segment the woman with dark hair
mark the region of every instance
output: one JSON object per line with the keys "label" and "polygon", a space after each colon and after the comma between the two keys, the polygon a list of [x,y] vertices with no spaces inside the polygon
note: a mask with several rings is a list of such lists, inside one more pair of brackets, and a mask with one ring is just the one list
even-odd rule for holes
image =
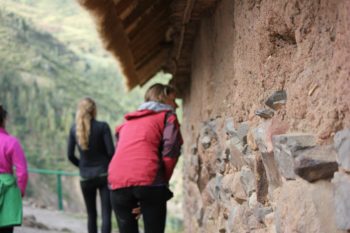
{"label": "woman with dark hair", "polygon": [[111,190],[111,196],[112,206],[116,215],[120,233],[138,233],[137,212],[134,208],[139,204],[140,205],[144,223],[145,233],[164,233],[166,217],[166,202],[172,197],[172,193],[168,188],[168,183],[171,177],[179,156],[182,143],[183,143],[179,125],[175,111],[177,107],[175,100],[176,95],[175,90],[171,86],[159,84],[155,84],[148,89],[145,95],[145,102],[141,105],[137,111],[125,115],[125,122],[116,129],[116,151],[109,166],[108,173],[108,179]]}
{"label": "woman with dark hair", "polygon": [[[7,114],[6,110],[0,104],[0,233],[12,233],[15,226],[21,225],[22,221],[22,198],[24,195],[28,179],[27,162],[19,140],[9,134],[5,129]],[[13,167],[15,168],[16,177],[14,176]]]}
{"label": "woman with dark hair", "polygon": [[[80,182],[88,216],[88,233],[97,233],[97,212],[96,201],[97,191],[99,191],[101,202],[102,220],[101,233],[111,233],[111,213],[110,194],[107,183],[107,169],[114,152],[114,147],[110,130],[108,123],[97,121],[96,118],[97,111],[95,102],[90,98],[86,97],[79,102],[77,111],[75,124],[71,127],[68,143],[68,157],[71,162],[80,169],[81,182]],[[76,157],[74,152],[77,145],[80,154],[80,158]]]}

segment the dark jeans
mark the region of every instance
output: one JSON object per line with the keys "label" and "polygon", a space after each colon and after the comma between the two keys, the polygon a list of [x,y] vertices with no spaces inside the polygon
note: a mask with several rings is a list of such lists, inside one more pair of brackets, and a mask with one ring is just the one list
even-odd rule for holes
{"label": "dark jeans", "polygon": [[13,233],[14,227],[1,227],[0,229],[0,233]]}
{"label": "dark jeans", "polygon": [[120,233],[139,233],[137,221],[134,214],[132,214],[132,209],[136,207],[139,203],[144,223],[145,233],[164,233],[166,217],[166,202],[172,197],[172,193],[166,186],[148,187],[139,187],[131,187],[114,190],[111,191],[111,200],[113,209],[116,215],[117,220]]}
{"label": "dark jeans", "polygon": [[96,202],[97,190],[99,190],[100,197],[101,201],[101,210],[102,220],[101,233],[111,233],[111,212],[112,212],[110,200],[110,192],[108,188],[107,181],[107,176],[104,177],[99,177],[83,181],[80,182],[83,195],[87,211],[88,217],[88,233],[97,233],[97,211]]}

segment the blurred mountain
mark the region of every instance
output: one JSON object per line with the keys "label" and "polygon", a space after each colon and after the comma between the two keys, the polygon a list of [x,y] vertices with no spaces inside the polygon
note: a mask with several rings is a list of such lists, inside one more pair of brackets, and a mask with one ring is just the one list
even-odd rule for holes
{"label": "blurred mountain", "polygon": [[10,114],[9,130],[20,138],[27,152],[27,156],[32,165],[37,167],[54,168],[66,167],[66,138],[68,130],[73,122],[76,102],[84,96],[90,96],[97,101],[98,107],[99,119],[109,122],[112,128],[121,120],[124,113],[135,108],[142,98],[142,90],[135,90],[126,97],[120,74],[114,61],[103,49],[99,43],[94,27],[88,15],[76,5],[75,1],[38,1],[20,1],[0,0],[0,100],[8,110]]}
{"label": "blurred mountain", "polygon": [[[98,119],[108,122],[113,132],[115,126],[121,122],[125,113],[134,110],[142,101],[145,89],[154,82],[168,83],[169,75],[160,74],[143,88],[137,88],[129,93],[125,91],[122,78],[116,62],[103,48],[97,34],[95,26],[90,17],[74,0],[0,0],[0,102],[9,111],[9,120],[7,124],[7,130],[20,139],[25,151],[30,167],[56,170],[77,171],[77,168],[70,164],[66,157],[67,136],[73,121],[78,100],[88,95],[97,101],[98,111]],[[55,193],[56,183],[56,177],[31,174],[29,187],[27,195],[45,206],[54,206],[57,201]],[[63,184],[65,206],[75,210],[84,210],[80,194],[79,181],[64,177]],[[181,171],[179,168],[172,183],[173,190],[181,190]],[[172,202],[177,213],[181,212],[181,199],[179,194]]]}

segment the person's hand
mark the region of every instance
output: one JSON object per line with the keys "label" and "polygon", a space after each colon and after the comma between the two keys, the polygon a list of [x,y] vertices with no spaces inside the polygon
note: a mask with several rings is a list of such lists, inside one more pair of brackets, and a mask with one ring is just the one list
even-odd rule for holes
{"label": "person's hand", "polygon": [[137,220],[140,218],[141,214],[141,208],[139,207],[134,208],[132,210],[132,214],[136,215],[135,218]]}

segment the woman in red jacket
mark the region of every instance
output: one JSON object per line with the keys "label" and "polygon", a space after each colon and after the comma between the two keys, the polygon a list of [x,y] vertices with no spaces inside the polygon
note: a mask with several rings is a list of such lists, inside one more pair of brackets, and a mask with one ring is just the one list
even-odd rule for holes
{"label": "woman in red jacket", "polygon": [[132,209],[139,204],[141,208],[141,212],[143,216],[145,233],[163,233],[165,228],[166,212],[166,202],[172,197],[172,193],[168,188],[168,184],[179,156],[182,143],[183,143],[179,125],[175,111],[177,107],[175,100],[176,94],[174,89],[168,85],[156,84],[148,89],[145,95],[145,102],[141,105],[137,111],[125,115],[125,122],[116,128],[116,151],[109,166],[108,173],[108,179],[111,191],[111,196],[112,206],[116,215],[120,233],[138,233],[138,226],[135,213],[134,215]]}

